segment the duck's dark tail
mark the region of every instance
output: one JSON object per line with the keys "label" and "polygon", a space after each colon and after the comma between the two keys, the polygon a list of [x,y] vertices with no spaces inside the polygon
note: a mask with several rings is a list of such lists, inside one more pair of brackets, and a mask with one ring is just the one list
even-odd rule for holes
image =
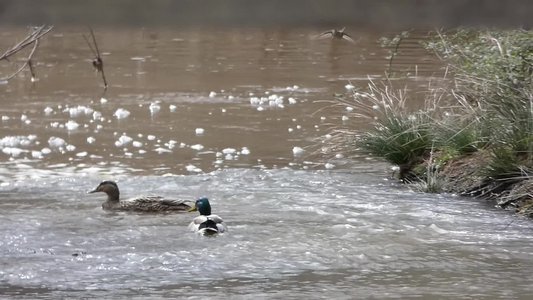
{"label": "duck's dark tail", "polygon": [[213,235],[218,233],[218,228],[216,222],[212,220],[208,219],[208,220],[204,222],[199,225],[199,232],[203,234],[204,235]]}

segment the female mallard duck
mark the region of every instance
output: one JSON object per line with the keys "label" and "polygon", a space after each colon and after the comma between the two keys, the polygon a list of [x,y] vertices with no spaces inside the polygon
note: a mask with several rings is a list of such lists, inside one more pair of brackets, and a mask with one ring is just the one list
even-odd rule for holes
{"label": "female mallard duck", "polygon": [[322,33],[317,36],[317,38],[321,39],[322,38],[328,38],[328,37],[332,39],[343,39],[348,41],[352,43],[356,43],[355,42],[351,37],[351,36],[344,32],[345,28],[344,26],[343,28],[339,30],[335,29],[329,30]]}
{"label": "female mallard duck", "polygon": [[199,211],[200,215],[193,219],[189,226],[189,229],[203,235],[211,235],[219,233],[222,233],[226,231],[226,226],[221,218],[217,215],[211,214],[211,207],[208,199],[204,197],[199,199],[195,201],[195,206],[188,211]]}
{"label": "female mallard duck", "polygon": [[185,212],[191,209],[191,207],[183,201],[166,199],[160,196],[141,196],[124,200],[120,200],[119,197],[120,193],[116,183],[112,181],[103,181],[93,190],[88,193],[103,192],[107,194],[107,200],[101,205],[104,210],[130,211],[145,212]]}

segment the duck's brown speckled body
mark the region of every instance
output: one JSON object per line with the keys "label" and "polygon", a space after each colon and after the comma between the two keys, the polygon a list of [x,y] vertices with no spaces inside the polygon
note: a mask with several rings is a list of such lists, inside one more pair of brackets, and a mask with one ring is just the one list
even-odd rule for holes
{"label": "duck's brown speckled body", "polygon": [[187,212],[191,207],[183,201],[178,200],[166,199],[160,196],[141,196],[124,200],[120,200],[120,193],[117,184],[112,181],[104,181],[99,184],[97,188],[89,192],[90,193],[103,192],[107,194],[107,200],[101,205],[104,210],[126,211],[147,212]]}

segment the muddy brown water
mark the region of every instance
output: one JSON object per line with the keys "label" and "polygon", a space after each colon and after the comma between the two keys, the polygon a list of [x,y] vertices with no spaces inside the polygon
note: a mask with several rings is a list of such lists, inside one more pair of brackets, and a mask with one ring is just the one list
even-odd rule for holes
{"label": "muddy brown water", "polygon": [[[91,68],[92,55],[82,36],[84,28],[57,27],[43,40],[35,58],[38,81],[31,84],[28,72],[0,85],[0,276],[0,296],[8,298],[214,298],[339,298],[403,298],[528,299],[532,291],[529,273],[532,268],[530,224],[495,208],[451,195],[424,195],[389,181],[390,166],[364,156],[348,159],[310,154],[334,127],[364,128],[370,126],[366,120],[356,119],[344,105],[330,106],[333,95],[347,92],[346,84],[364,90],[369,77],[380,80],[388,66],[387,54],[375,40],[394,33],[350,30],[356,43],[311,38],[325,28],[261,29],[194,29],[94,28],[110,85],[105,94],[100,77]],[[146,215],[102,212],[100,205],[103,196],[84,194],[104,179],[117,180],[124,197],[149,193],[184,199],[205,195],[211,198],[214,210],[228,222],[229,233],[214,239],[203,239],[187,231],[187,225],[194,215]],[[405,41],[393,67],[413,75],[406,83],[413,93],[412,106],[423,100],[419,95],[428,82],[442,77],[442,66],[418,45],[425,33],[419,31]],[[6,49],[28,32],[25,28],[3,28],[0,34],[0,49]],[[7,74],[15,69],[10,63],[0,62],[0,74]]]}
{"label": "muddy brown water", "polygon": [[[81,168],[95,166],[120,166],[154,174],[186,174],[193,166],[206,172],[225,167],[283,167],[294,164],[301,168],[302,159],[295,159],[291,150],[295,147],[307,148],[336,127],[365,125],[356,119],[343,121],[349,115],[344,106],[322,111],[335,94],[346,93],[345,85],[350,83],[364,89],[369,76],[381,78],[387,68],[386,52],[377,43],[378,33],[352,31],[356,43],[312,39],[320,30],[218,30],[178,31],[141,29],[135,30],[96,30],[110,87],[104,94],[100,77],[92,69],[90,62],[92,55],[82,36],[86,31],[56,28],[42,43],[36,56],[36,68],[39,81],[32,84],[28,79],[29,71],[1,86],[2,136],[33,136],[23,147],[14,142],[14,147],[22,150],[9,155],[19,160],[26,158],[29,165],[46,168],[60,164]],[[422,78],[442,73],[437,64],[413,39],[404,43],[404,52],[397,60],[395,67],[401,70],[410,69]],[[1,48],[8,47],[25,34],[24,29],[4,31]],[[1,71],[7,74],[14,68],[4,62]],[[117,110],[130,112],[128,117],[117,118]],[[242,155],[242,147],[248,148],[249,154]],[[314,163],[321,165],[327,163],[319,158]],[[12,146],[6,139],[2,146]]]}

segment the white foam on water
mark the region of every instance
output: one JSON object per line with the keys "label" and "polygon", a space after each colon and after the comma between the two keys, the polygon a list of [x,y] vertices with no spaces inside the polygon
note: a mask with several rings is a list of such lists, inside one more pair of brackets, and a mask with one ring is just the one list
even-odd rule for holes
{"label": "white foam on water", "polygon": [[11,156],[12,157],[17,157],[21,155],[22,153],[26,153],[30,151],[16,147],[6,147],[2,149],[2,151],[3,153]]}
{"label": "white foam on water", "polygon": [[161,109],[160,104],[156,102],[152,102],[149,107],[150,113],[153,115],[158,113]]}
{"label": "white foam on water", "polygon": [[32,158],[37,159],[42,159],[44,156],[44,154],[40,151],[31,151]]}
{"label": "white foam on water", "polygon": [[93,121],[94,120],[98,121],[102,121],[106,120],[102,117],[102,113],[98,111],[94,111],[92,114]]}
{"label": "white foam on water", "polygon": [[134,139],[126,135],[121,135],[115,144],[116,146],[118,141],[121,147],[122,146],[126,145],[132,142],[133,140]]}
{"label": "white foam on water", "polygon": [[189,172],[199,173],[203,172],[202,169],[199,168],[191,164],[188,165],[184,168]]}
{"label": "white foam on water", "polygon": [[300,156],[304,154],[305,152],[305,150],[303,148],[296,146],[294,147],[293,147],[292,151],[294,156]]}
{"label": "white foam on water", "polygon": [[160,147],[157,148],[153,150],[159,154],[167,153],[171,153],[172,151],[168,149]]}
{"label": "white foam on water", "polygon": [[222,150],[222,153],[225,154],[234,154],[238,151],[234,148],[226,148]]}
{"label": "white foam on water", "polygon": [[54,112],[53,108],[52,108],[48,106],[42,111],[47,115],[49,115]]}
{"label": "white foam on water", "polygon": [[195,130],[195,134],[198,135],[203,135],[205,131],[203,128],[196,128]]}
{"label": "white foam on water", "polygon": [[323,166],[327,169],[331,169],[335,168],[335,165],[331,163],[327,163]]}
{"label": "white foam on water", "polygon": [[25,136],[7,136],[1,139],[0,140],[0,147],[17,147],[23,145],[28,145],[37,138],[36,137],[35,135],[31,135],[27,137]]}
{"label": "white foam on water", "polygon": [[80,116],[83,115],[87,116],[91,115],[94,111],[92,108],[85,106],[81,105],[77,105],[79,106],[67,108],[63,111],[67,111],[72,119]]}
{"label": "white foam on water", "polygon": [[88,152],[84,151],[82,152],[76,153],[76,156],[79,157],[86,157],[88,154]]}
{"label": "white foam on water", "polygon": [[65,128],[70,131],[73,131],[79,128],[79,124],[73,120],[68,120],[70,121],[67,121],[64,125]]}
{"label": "white foam on water", "polygon": [[191,145],[190,148],[194,150],[200,151],[200,150],[204,149],[204,146],[200,144],[194,144],[196,145]]}
{"label": "white foam on water", "polygon": [[53,137],[50,137],[48,141],[48,145],[52,148],[60,148],[65,146],[66,144],[65,140],[61,138],[52,136]]}
{"label": "white foam on water", "polygon": [[250,154],[250,150],[246,147],[242,147],[241,152],[242,155],[248,155]]}
{"label": "white foam on water", "polygon": [[131,113],[127,110],[122,108],[118,108],[113,115],[118,119],[123,119],[127,118],[130,114]]}
{"label": "white foam on water", "polygon": [[261,102],[260,98],[256,97],[251,97],[250,100],[250,104],[253,105],[260,105],[261,103]]}

